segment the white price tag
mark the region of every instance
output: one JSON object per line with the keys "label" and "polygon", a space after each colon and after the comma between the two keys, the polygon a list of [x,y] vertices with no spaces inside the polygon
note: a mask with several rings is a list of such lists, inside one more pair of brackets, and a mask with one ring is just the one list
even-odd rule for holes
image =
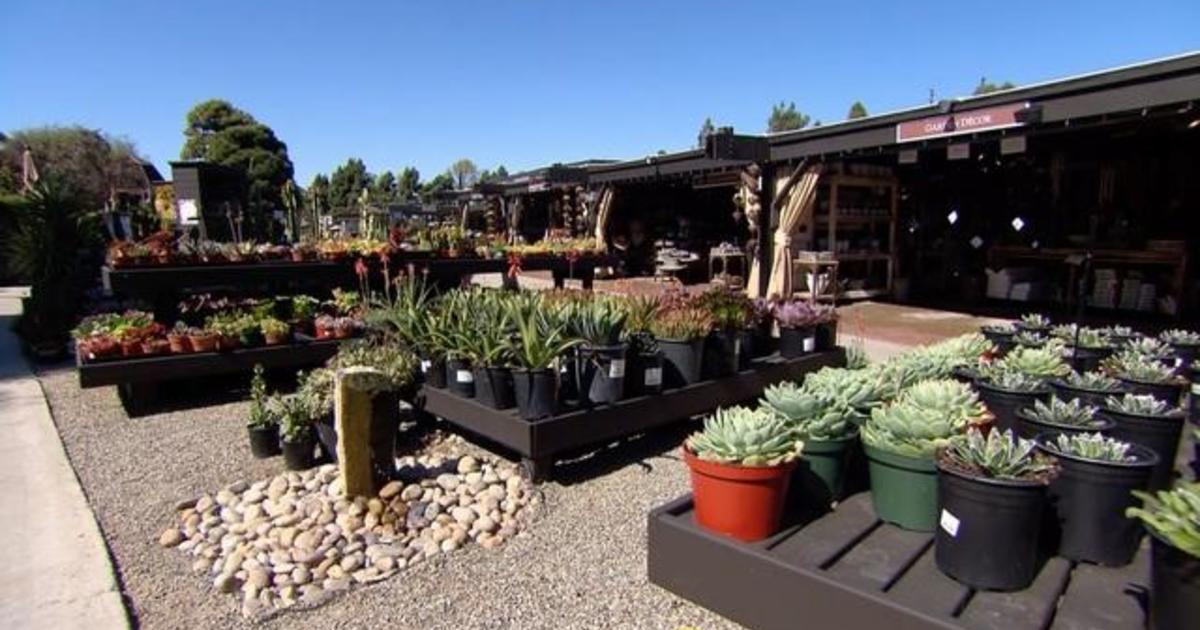
{"label": "white price tag", "polygon": [[463,370],[459,369],[461,370],[456,370],[456,381],[460,383],[474,383],[474,377],[473,373],[469,370]]}
{"label": "white price tag", "polygon": [[815,349],[815,337],[806,337],[803,341],[803,352],[813,352]]}
{"label": "white price tag", "polygon": [[420,366],[422,373],[428,373],[432,365],[431,361],[427,360],[423,360],[420,362]]}
{"label": "white price tag", "polygon": [[1191,386],[1191,394],[1194,396],[1200,396],[1200,383],[1196,383]]}
{"label": "white price tag", "polygon": [[956,537],[960,524],[960,520],[948,511],[943,509],[940,516],[940,527],[948,534],[952,537]]}
{"label": "white price tag", "polygon": [[644,376],[644,386],[658,386],[662,384],[662,367],[654,367],[652,368],[646,368]]}
{"label": "white price tag", "polygon": [[619,378],[623,378],[625,374],[625,359],[615,359],[609,364],[608,377],[614,379]]}
{"label": "white price tag", "polygon": [[1177,368],[1182,366],[1184,362],[1182,358],[1178,357],[1176,357],[1174,362],[1174,366]]}

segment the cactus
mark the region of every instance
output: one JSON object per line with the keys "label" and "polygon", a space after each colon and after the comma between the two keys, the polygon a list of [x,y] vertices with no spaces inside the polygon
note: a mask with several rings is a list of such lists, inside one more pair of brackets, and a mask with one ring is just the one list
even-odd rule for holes
{"label": "cactus", "polygon": [[1053,397],[1048,404],[1040,400],[1035,401],[1034,406],[1027,410],[1028,415],[1034,420],[1049,424],[1079,427],[1089,427],[1095,425],[1095,415],[1097,408],[1084,404],[1076,398],[1068,403]]}
{"label": "cactus", "polygon": [[1079,389],[1097,391],[1119,391],[1121,387],[1120,381],[1100,372],[1088,372],[1080,373],[1072,372],[1062,380],[1071,387]]}
{"label": "cactus", "polygon": [[300,219],[299,212],[302,204],[299,190],[294,181],[290,179],[283,184],[281,191],[281,200],[285,209],[285,229],[288,242],[293,243],[300,240]]}
{"label": "cactus", "polygon": [[1170,491],[1160,491],[1152,495],[1138,490],[1132,493],[1144,502],[1144,507],[1132,507],[1126,510],[1127,517],[1140,519],[1146,527],[1178,549],[1194,557],[1200,557],[1200,482],[1183,483]]}
{"label": "cactus", "polygon": [[1070,455],[1093,461],[1112,462],[1131,462],[1137,459],[1133,456],[1128,454],[1131,444],[1107,437],[1099,433],[1090,434],[1058,435],[1056,441],[1046,444],[1050,449],[1059,453]]}
{"label": "cactus", "polygon": [[1035,451],[1035,441],[1017,438],[1011,431],[991,431],[986,438],[979,430],[971,428],[966,435],[953,438],[938,458],[943,464],[961,471],[988,478],[1048,481],[1056,471],[1056,464],[1054,460]]}
{"label": "cactus", "polygon": [[1120,397],[1111,396],[1106,399],[1106,408],[1118,412],[1133,415],[1152,416],[1157,417],[1170,415],[1176,411],[1169,405],[1151,395],[1126,394]]}
{"label": "cactus", "polygon": [[764,392],[761,402],[762,407],[785,420],[801,439],[823,441],[844,439],[853,436],[857,431],[857,426],[852,420],[857,416],[845,403],[830,397],[807,391],[794,383],[786,382],[768,387]]}
{"label": "cactus", "polygon": [[751,467],[770,467],[793,461],[800,455],[804,442],[796,438],[795,433],[785,420],[764,409],[751,410],[744,407],[733,407],[725,409],[718,409],[709,417],[705,419],[703,431],[692,434],[686,442],[687,448],[702,460]]}
{"label": "cactus", "polygon": [[916,458],[932,458],[937,449],[947,444],[952,437],[959,435],[971,424],[980,420],[986,412],[975,393],[964,384],[951,380],[934,380],[920,383],[904,391],[898,399],[890,405],[873,409],[870,418],[860,431],[864,443],[878,449]]}
{"label": "cactus", "polygon": [[1180,329],[1167,330],[1160,334],[1159,339],[1164,342],[1171,345],[1187,345],[1191,346],[1200,345],[1200,333],[1192,331]]}

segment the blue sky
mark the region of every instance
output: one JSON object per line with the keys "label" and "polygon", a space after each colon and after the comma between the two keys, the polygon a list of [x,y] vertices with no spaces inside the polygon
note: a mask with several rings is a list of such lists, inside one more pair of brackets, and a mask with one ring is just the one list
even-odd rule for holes
{"label": "blue sky", "polygon": [[426,179],[463,156],[485,169],[503,163],[510,170],[593,157],[629,158],[691,146],[704,116],[743,132],[762,132],[773,101],[795,101],[799,109],[825,122],[841,119],[856,98],[875,113],[924,103],[931,87],[940,98],[968,93],[980,77],[1029,83],[1200,49],[1200,2],[897,2],[806,3],[790,2],[479,2],[435,3],[212,0],[208,2],[7,0],[0,7],[0,130],[46,124],[80,124],[130,138],[162,169],[179,154],[184,114],[198,100],[225,98],[272,126],[288,146],[301,184],[356,155],[374,172],[415,165]]}

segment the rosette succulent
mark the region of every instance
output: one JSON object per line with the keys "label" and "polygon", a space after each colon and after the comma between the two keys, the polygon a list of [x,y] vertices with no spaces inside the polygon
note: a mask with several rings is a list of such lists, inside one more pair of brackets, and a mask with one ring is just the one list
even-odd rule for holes
{"label": "rosette succulent", "polygon": [[1033,313],[1021,315],[1018,326],[1022,328],[1036,330],[1043,330],[1048,329],[1051,325],[1049,318],[1041,314]]}
{"label": "rosette succulent", "polygon": [[1150,383],[1167,383],[1179,380],[1177,376],[1172,369],[1164,364],[1161,360],[1126,349],[1119,353],[1109,357],[1101,363],[1104,368],[1118,376],[1132,380]]}
{"label": "rosette succulent", "polygon": [[1035,392],[1044,389],[1044,380],[1022,372],[998,370],[990,370],[985,375],[986,382],[996,388],[1013,392]]}
{"label": "rosette succulent", "polygon": [[979,430],[972,428],[965,435],[954,437],[938,457],[943,465],[971,474],[987,478],[1048,481],[1056,471],[1056,461],[1036,451],[1034,441],[1016,437],[1011,431],[993,430],[985,437]]}
{"label": "rosette succulent", "polygon": [[1018,347],[994,364],[992,369],[997,372],[1016,372],[1040,379],[1045,379],[1062,376],[1070,372],[1070,368],[1064,360],[1058,347],[1049,345],[1042,348]]}
{"label": "rosette succulent", "polygon": [[1171,348],[1164,342],[1154,338],[1148,337],[1128,341],[1123,348],[1122,353],[1126,353],[1130,355],[1138,355],[1150,360],[1165,360],[1170,358],[1173,354]]}
{"label": "rosette succulent", "polygon": [[1055,441],[1044,444],[1050,451],[1094,461],[1111,462],[1129,462],[1137,460],[1127,452],[1132,447],[1129,443],[1105,436],[1099,433],[1085,434],[1059,434]]}
{"label": "rosette succulent", "polygon": [[862,428],[861,433],[864,443],[874,448],[914,458],[932,458],[937,450],[948,443],[950,439],[963,433],[970,424],[977,422],[984,416],[985,410],[975,393],[966,385],[952,380],[933,380],[920,383],[904,391],[898,399],[889,405],[873,409],[870,418]]}
{"label": "rosette succulent", "polygon": [[1126,516],[1140,519],[1146,527],[1178,549],[1196,558],[1200,558],[1200,482],[1183,483],[1170,491],[1160,491],[1153,495],[1138,490],[1132,493],[1144,502],[1143,507],[1134,507],[1127,509]]}
{"label": "rosette succulent", "polygon": [[1030,418],[1043,423],[1055,425],[1078,427],[1090,427],[1096,424],[1095,415],[1097,408],[1083,404],[1080,400],[1076,399],[1066,402],[1053,397],[1048,403],[1041,400],[1035,401],[1033,407],[1027,409],[1027,413]]}
{"label": "rosette succulent", "polygon": [[1032,330],[1022,330],[1012,337],[1012,342],[1021,347],[1038,348],[1045,346],[1050,339],[1040,332]]}
{"label": "rosette succulent", "polygon": [[1131,415],[1152,416],[1158,417],[1170,415],[1177,411],[1168,404],[1151,395],[1130,393],[1120,397],[1111,396],[1106,399],[1106,408],[1115,411]]}
{"label": "rosette succulent", "polygon": [[1120,390],[1122,386],[1120,381],[1100,372],[1082,372],[1084,373],[1071,372],[1062,379],[1064,383],[1073,388],[1084,390],[1116,392]]}
{"label": "rosette succulent", "polygon": [[879,371],[868,369],[859,370],[825,367],[818,371],[810,374],[805,379],[803,389],[811,393],[836,400],[851,408],[858,409],[877,406],[887,398],[888,387]]}
{"label": "rosette succulent", "polygon": [[1159,339],[1164,342],[1173,346],[1178,345],[1195,346],[1200,345],[1200,333],[1192,331],[1180,329],[1169,329],[1160,334]]}
{"label": "rosette succulent", "polygon": [[768,387],[764,392],[761,402],[762,407],[787,421],[801,439],[822,441],[839,440],[854,436],[858,426],[853,423],[854,414],[845,404],[832,398],[807,391],[793,383],[785,382]]}
{"label": "rosette succulent", "polygon": [[764,409],[753,410],[743,407],[718,409],[709,417],[704,420],[704,430],[693,434],[687,439],[686,445],[689,450],[702,460],[749,467],[769,467],[791,462],[799,456],[803,448],[803,443],[784,419]]}

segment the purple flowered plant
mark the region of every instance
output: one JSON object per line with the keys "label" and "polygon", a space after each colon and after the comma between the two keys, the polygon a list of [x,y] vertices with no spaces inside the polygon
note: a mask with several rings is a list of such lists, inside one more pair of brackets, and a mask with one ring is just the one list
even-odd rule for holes
{"label": "purple flowered plant", "polygon": [[802,300],[789,300],[778,303],[775,307],[773,313],[777,324],[782,328],[803,328],[812,326],[818,323],[820,315],[812,305]]}

